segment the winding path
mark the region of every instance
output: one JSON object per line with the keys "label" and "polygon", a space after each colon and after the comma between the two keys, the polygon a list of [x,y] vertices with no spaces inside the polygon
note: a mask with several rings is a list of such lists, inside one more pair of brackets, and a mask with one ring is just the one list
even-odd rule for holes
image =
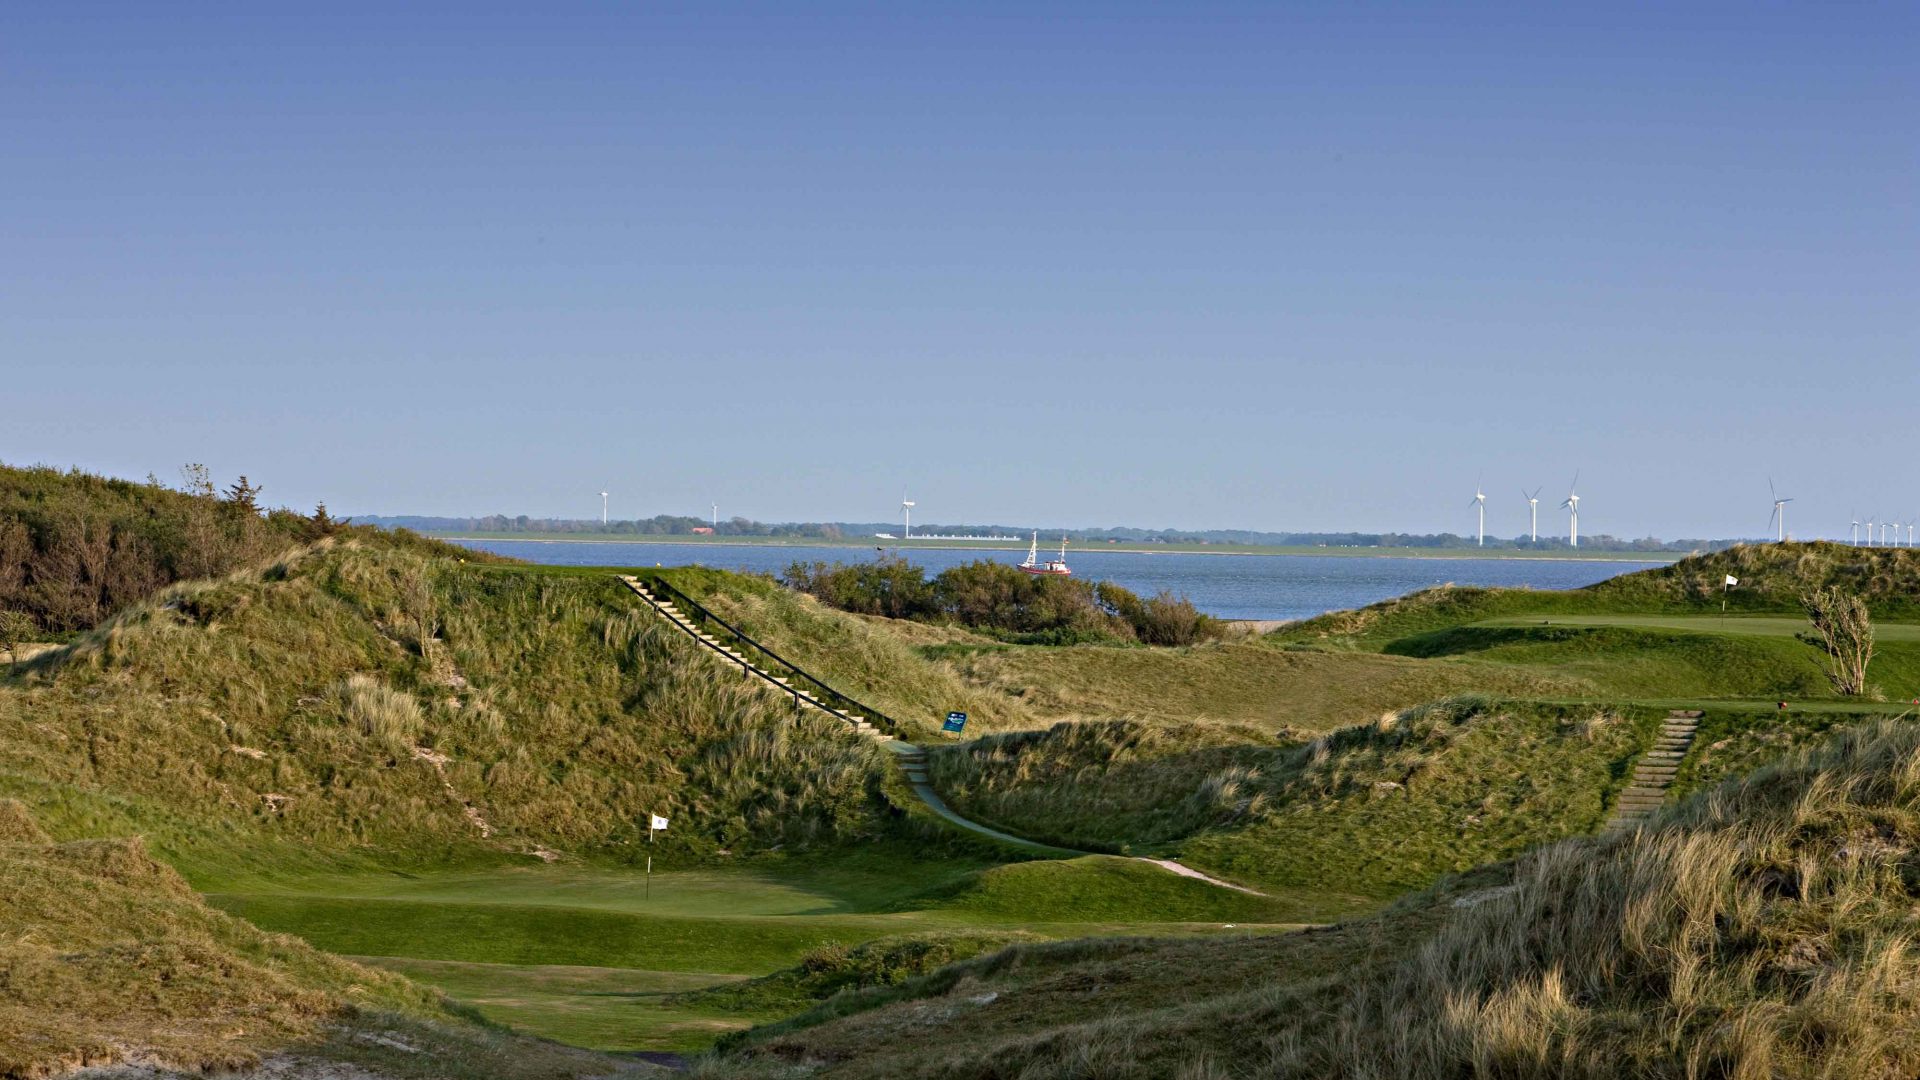
{"label": "winding path", "polygon": [[[620,581],[647,603],[649,609],[751,678],[756,678],[792,698],[797,708],[817,710],[847,723],[854,732],[876,739],[894,756],[911,790],[932,812],[955,826],[1022,848],[1064,857],[1100,854],[1047,844],[1010,834],[965,818],[949,807],[931,784],[927,771],[927,750],[886,733],[863,717],[836,707],[827,696],[795,685],[788,677],[774,675],[728,643],[704,631],[694,619],[669,600],[654,595],[637,577],[621,574]],[[1214,886],[1256,896],[1267,895],[1250,888],[1218,879],[1170,859],[1121,856]],[[825,684],[794,669],[815,685],[824,688]],[[774,656],[791,669],[793,664]],[[773,653],[753,642],[762,652]]]}

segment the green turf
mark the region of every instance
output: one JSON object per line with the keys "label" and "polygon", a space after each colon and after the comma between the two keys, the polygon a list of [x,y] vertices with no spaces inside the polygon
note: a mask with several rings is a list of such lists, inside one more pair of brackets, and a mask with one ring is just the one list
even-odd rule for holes
{"label": "green turf", "polygon": [[692,993],[742,983],[741,976],[582,966],[489,964],[382,957],[355,957],[359,961],[437,987],[492,1022],[576,1046],[607,1051],[686,1051],[705,1046],[722,1034],[791,1013],[793,1008],[740,1009],[698,1004]]}
{"label": "green turf", "polygon": [[1351,908],[1304,891],[1271,900],[1224,890],[1136,862],[1099,857],[990,867],[973,860],[922,860],[897,852],[724,869],[709,866],[644,875],[625,867],[565,865],[401,874],[345,873],[257,881],[209,895],[211,903],[269,930],[292,933],[332,952],[391,959],[395,967],[527,1032],[601,1048],[686,1048],[704,1045],[742,1018],[726,1009],[705,1013],[665,998],[665,984],[682,975],[710,981],[772,972],[796,964],[812,951],[907,934],[979,928],[1026,931],[1052,938],[1091,934],[1194,933],[1230,924],[1294,924]]}
{"label": "green turf", "polygon": [[[1546,625],[1561,626],[1620,626],[1719,634],[1750,635],[1791,638],[1809,631],[1807,618],[1795,616],[1684,614],[1669,615],[1647,614],[1567,614],[1540,617],[1513,616],[1479,621],[1471,625],[1513,627]],[[1877,642],[1920,642],[1920,624],[1881,621],[1874,624]]]}

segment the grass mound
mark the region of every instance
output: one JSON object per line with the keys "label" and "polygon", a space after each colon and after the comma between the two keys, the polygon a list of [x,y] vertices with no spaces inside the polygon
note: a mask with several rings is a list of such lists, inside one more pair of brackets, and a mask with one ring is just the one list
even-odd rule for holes
{"label": "grass mound", "polygon": [[1824,746],[1707,793],[1633,831],[1564,841],[1417,896],[1376,917],[1324,931],[1239,941],[1092,943],[1024,946],[946,969],[901,987],[867,993],[749,1038],[739,1052],[706,1065],[706,1076],[781,1076],[798,1067],[828,1067],[842,1077],[1022,1076],[1183,1077],[1532,1077],[1701,1076],[1795,1078],[1907,1076],[1920,1072],[1920,969],[1913,920],[1920,878],[1920,727],[1884,722],[1848,730]]}
{"label": "grass mound", "polygon": [[58,837],[144,832],[171,861],[199,872],[376,850],[399,863],[560,851],[630,859],[644,844],[648,814],[667,814],[675,825],[656,842],[680,853],[803,847],[896,833],[902,825],[884,793],[882,751],[831,723],[796,716],[778,695],[718,673],[685,638],[640,613],[614,580],[463,563],[376,541],[322,544],[258,570],[171,588],[63,649],[36,659],[0,691],[0,792],[26,801]]}
{"label": "grass mound", "polygon": [[968,930],[896,935],[874,939],[850,947],[835,941],[810,949],[794,967],[740,983],[679,995],[679,1003],[750,1013],[797,1013],[836,995],[868,988],[899,985],[943,966],[1022,942],[1042,940],[1036,935],[1020,931]]}
{"label": "grass mound", "polygon": [[1598,828],[1634,757],[1651,742],[1660,710],[1547,704],[1462,696],[1400,711],[1303,742],[1263,742],[1216,728],[1166,729],[1130,722],[1062,724],[1047,732],[993,737],[933,755],[934,775],[955,806],[986,821],[1052,842],[1096,850],[1168,853],[1234,881],[1286,889],[1327,890],[1350,897],[1388,897],[1483,862],[1511,856],[1529,846]]}
{"label": "grass mound", "polygon": [[1181,728],[1122,720],[1059,723],[1046,730],[987,736],[962,745],[938,749],[930,757],[931,777],[948,802],[979,821],[1016,829],[1036,839],[1081,849],[1126,852],[1180,839],[1210,825],[1227,823],[1256,810],[1265,796],[1248,789],[1277,744],[1256,732],[1206,725]]}
{"label": "grass mound", "polygon": [[[348,1031],[377,1032],[443,1051],[445,1075],[567,1076],[606,1071],[612,1063],[472,1027],[436,995],[400,977],[332,957],[290,937],[271,935],[206,906],[173,870],[150,856],[138,838],[47,843],[17,803],[0,803],[6,830],[0,846],[0,1009],[0,1076],[51,1077],[83,1065],[156,1064],[185,1073],[251,1067],[268,1054],[287,1053],[353,1061]],[[486,1061],[492,1070],[468,1074],[460,1060]]]}
{"label": "grass mound", "polygon": [[973,918],[1025,923],[1230,922],[1293,921],[1293,908],[1267,898],[1220,888],[1137,860],[1103,856],[1087,856],[1069,860],[1011,864],[985,869],[916,899],[915,906],[933,906]]}

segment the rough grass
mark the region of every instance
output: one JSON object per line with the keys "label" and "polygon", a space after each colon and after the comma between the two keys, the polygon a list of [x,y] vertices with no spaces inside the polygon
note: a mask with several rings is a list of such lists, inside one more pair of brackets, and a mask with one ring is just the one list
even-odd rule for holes
{"label": "rough grass", "polygon": [[873,706],[907,726],[902,738],[923,737],[937,731],[949,710],[969,712],[969,726],[983,731],[1032,726],[1034,722],[1019,701],[969,685],[944,664],[931,661],[915,649],[912,636],[900,633],[891,620],[878,620],[837,611],[808,596],[781,589],[750,589],[729,581],[710,590],[703,599],[717,614],[837,689]]}
{"label": "rough grass", "polygon": [[971,815],[1051,842],[1110,849],[1154,849],[1136,838],[1234,881],[1384,898],[1485,861],[1508,857],[1534,844],[1593,830],[1603,821],[1613,792],[1623,785],[1632,760],[1652,739],[1659,709],[1616,710],[1462,697],[1397,712],[1299,744],[1261,745],[1202,732],[1162,733],[1137,724],[1063,725],[1041,735],[1000,737],[936,754],[933,766],[952,802]]}
{"label": "rough grass", "polygon": [[1920,1073],[1920,971],[1913,918],[1920,887],[1920,730],[1905,722],[1850,729],[1830,744],[1698,797],[1637,830],[1555,843],[1467,880],[1450,882],[1374,918],[1329,932],[1236,942],[1102,943],[1020,946],[896,988],[833,1002],[794,1022],[748,1038],[739,1052],[704,1064],[705,1076],[783,1076],[808,1066],[846,1077],[1237,1076],[1382,1078],[1696,1076],[1779,1078],[1895,1077]]}
{"label": "rough grass", "polygon": [[[178,873],[149,856],[138,838],[50,843],[19,802],[0,803],[0,1021],[0,1076],[54,1076],[80,1064],[153,1063],[189,1072],[253,1066],[266,1054],[291,1050],[315,1055],[340,1026],[394,1028],[428,1035],[462,1052],[511,1043],[539,1058],[537,1046],[473,1029],[436,994],[401,978],[327,955],[294,938],[271,935],[204,905]],[[531,1075],[525,1068],[509,1065],[494,1075]],[[460,1075],[450,1060],[445,1074]],[[595,1072],[611,1064],[599,1058]]]}
{"label": "rough grass", "polygon": [[769,1013],[780,1017],[799,1012],[837,994],[870,988],[899,985],[943,966],[1019,943],[1042,940],[1030,932],[1007,930],[962,930],[896,935],[874,939],[851,946],[835,941],[810,949],[797,964],[759,978],[677,995],[673,1003],[737,1013]]}
{"label": "rough grass", "polygon": [[284,859],[295,844],[313,858],[373,849],[416,862],[559,851],[632,858],[650,812],[676,821],[659,842],[676,851],[790,849],[892,835],[908,827],[883,790],[888,766],[875,746],[824,720],[797,718],[779,696],[722,673],[680,636],[641,614],[614,581],[473,566],[373,544],[327,544],[217,582],[177,586],[0,684],[0,790],[28,801],[57,836],[141,830],[170,858],[199,873],[246,860],[246,850]]}

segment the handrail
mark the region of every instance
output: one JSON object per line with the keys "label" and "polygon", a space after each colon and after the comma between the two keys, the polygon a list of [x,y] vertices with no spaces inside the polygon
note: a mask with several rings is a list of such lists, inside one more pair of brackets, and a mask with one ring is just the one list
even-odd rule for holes
{"label": "handrail", "polygon": [[[717,624],[736,638],[771,658],[788,671],[816,687],[834,700],[846,703],[871,721],[878,720],[880,726],[891,732],[898,731],[899,723],[889,716],[830,686],[718,616],[683,591],[659,577],[650,578],[649,584],[689,607],[700,617]],[[854,717],[821,701],[814,701],[822,709],[851,723]]]}

